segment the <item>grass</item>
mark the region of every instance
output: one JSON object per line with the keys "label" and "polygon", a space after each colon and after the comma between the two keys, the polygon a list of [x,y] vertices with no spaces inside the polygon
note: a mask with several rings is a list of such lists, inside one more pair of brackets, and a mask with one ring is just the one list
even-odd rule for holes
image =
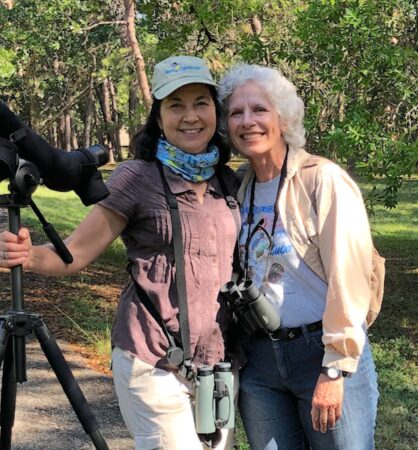
{"label": "grass", "polygon": [[[398,207],[392,211],[377,206],[371,222],[375,245],[387,261],[387,271],[384,300],[381,314],[370,330],[370,337],[379,377],[380,394],[376,440],[376,450],[410,450],[418,447],[418,412],[417,329],[418,263],[418,177],[414,176],[401,190]],[[116,302],[110,303],[108,299],[95,295],[98,288],[92,290],[91,283],[93,278],[92,271],[99,274],[103,284],[110,278],[111,283],[116,272],[122,272],[125,265],[125,256],[122,243],[118,240],[111,246],[90,271],[84,271],[79,277],[62,280],[62,288],[76,288],[79,293],[63,313],[69,326],[73,327],[85,338],[85,342],[94,344],[95,351],[107,352],[109,348],[108,337]],[[39,187],[33,197],[48,221],[54,224],[61,235],[66,235],[86,215],[86,210],[74,193],[58,193]],[[38,227],[38,221],[30,211],[24,209],[21,220],[32,227]],[[237,426],[239,450],[248,450],[242,426]],[[0,194],[6,191],[5,183],[0,183]],[[366,192],[371,186],[361,185]]]}
{"label": "grass", "polygon": [[379,378],[380,393],[377,432],[377,450],[409,450],[418,447],[418,414],[417,326],[418,274],[418,176],[405,183],[401,192],[399,205],[396,209],[388,210],[378,206],[371,221],[375,244],[382,256],[386,257],[386,274],[385,295],[381,313],[377,321],[370,329],[371,341]]}
{"label": "grass", "polygon": [[[76,344],[81,342],[97,355],[101,361],[102,365],[106,367],[111,350],[110,339],[110,332],[120,288],[120,276],[115,280],[114,274],[121,274],[126,263],[124,248],[121,240],[117,239],[95,263],[88,269],[73,277],[59,279],[59,290],[64,295],[54,294],[54,288],[46,292],[49,308],[58,312],[59,320],[63,326],[69,329],[69,335]],[[79,224],[92,207],[85,207],[74,192],[58,192],[39,186],[32,198],[48,222],[52,224],[63,239]],[[21,209],[21,223],[37,232],[33,238],[36,243],[43,243],[47,239],[43,232],[39,220],[29,207]],[[113,295],[104,293],[102,283],[116,283],[117,287],[113,291]],[[0,194],[7,194],[7,183],[3,181],[0,185]],[[48,317],[47,324],[51,326],[52,317]],[[40,306],[36,303],[35,308]]]}

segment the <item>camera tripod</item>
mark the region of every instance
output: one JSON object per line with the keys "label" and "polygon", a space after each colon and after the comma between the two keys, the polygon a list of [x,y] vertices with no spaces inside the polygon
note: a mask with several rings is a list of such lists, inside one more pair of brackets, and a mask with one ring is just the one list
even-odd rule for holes
{"label": "camera tripod", "polygon": [[[11,281],[12,309],[5,314],[0,316],[0,368],[4,361],[2,382],[0,412],[0,450],[10,450],[11,446],[16,404],[17,382],[21,383],[27,381],[26,370],[26,336],[34,333],[48,361],[63,389],[84,430],[90,437],[96,449],[101,450],[109,450],[100,430],[91,408],[75,379],[55,339],[42,319],[39,315],[28,313],[24,310],[23,285],[23,270],[21,265],[11,269]],[[11,190],[11,195],[0,195],[0,208],[8,208],[9,231],[17,234],[20,228],[20,208],[30,205],[42,223],[49,237],[51,232],[51,225],[47,223],[28,195],[24,196]],[[61,257],[60,247],[67,251],[67,260],[64,255],[63,259],[70,263],[72,258],[62,241],[56,245],[57,250]],[[54,229],[52,233],[57,236]]]}

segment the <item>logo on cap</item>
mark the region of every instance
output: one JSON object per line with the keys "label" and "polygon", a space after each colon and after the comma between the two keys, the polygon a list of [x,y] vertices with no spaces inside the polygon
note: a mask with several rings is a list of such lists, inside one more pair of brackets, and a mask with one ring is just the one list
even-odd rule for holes
{"label": "logo on cap", "polygon": [[200,71],[203,69],[202,68],[198,66],[188,65],[183,65],[176,62],[174,62],[170,64],[170,69],[164,71],[165,74],[170,74],[178,72],[191,71]]}

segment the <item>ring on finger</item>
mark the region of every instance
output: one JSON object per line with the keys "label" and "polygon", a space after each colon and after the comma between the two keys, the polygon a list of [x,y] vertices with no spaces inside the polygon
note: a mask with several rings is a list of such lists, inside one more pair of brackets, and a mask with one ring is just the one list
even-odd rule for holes
{"label": "ring on finger", "polygon": [[7,252],[1,251],[0,252],[0,260],[6,260],[7,258]]}

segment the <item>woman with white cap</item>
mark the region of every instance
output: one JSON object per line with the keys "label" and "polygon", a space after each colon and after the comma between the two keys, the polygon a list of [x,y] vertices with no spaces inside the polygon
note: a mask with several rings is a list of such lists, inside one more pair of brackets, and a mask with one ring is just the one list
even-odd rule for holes
{"label": "woman with white cap", "polygon": [[[24,269],[51,276],[71,275],[83,269],[94,260],[120,235],[125,245],[132,275],[121,295],[112,332],[112,364],[115,387],[123,417],[135,441],[136,449],[200,450],[203,446],[195,430],[193,416],[193,391],[191,383],[181,376],[166,357],[170,344],[158,320],[139,297],[138,289],[148,297],[169,333],[179,343],[181,333],[176,272],[180,271],[173,247],[173,230],[167,188],[177,201],[183,245],[185,292],[187,302],[191,359],[194,366],[213,365],[224,359],[224,335],[229,324],[229,316],[224,304],[218,298],[219,289],[231,277],[233,252],[239,224],[226,200],[225,187],[232,180],[228,173],[228,181],[221,181],[220,172],[229,172],[224,165],[229,158],[229,150],[222,145],[217,130],[218,107],[214,80],[201,58],[180,56],[168,58],[156,65],[152,81],[153,105],[146,123],[134,141],[136,159],[123,162],[114,172],[106,184],[111,194],[94,207],[66,241],[75,261],[71,265],[64,264],[51,246],[32,246],[28,229],[22,228],[17,236],[7,231],[0,234],[0,267],[7,268],[22,264]],[[233,448],[233,430],[224,430],[217,448]]]}

